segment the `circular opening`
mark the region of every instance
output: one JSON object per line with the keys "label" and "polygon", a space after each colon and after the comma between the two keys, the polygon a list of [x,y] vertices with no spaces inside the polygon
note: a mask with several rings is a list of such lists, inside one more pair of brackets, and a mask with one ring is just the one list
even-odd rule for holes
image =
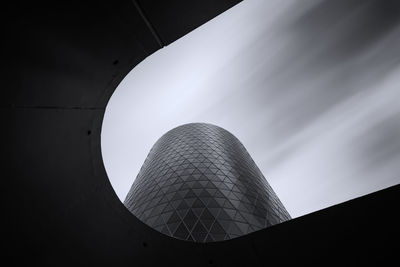
{"label": "circular opening", "polygon": [[[323,42],[315,42],[315,25],[321,25],[316,21],[310,24],[308,20],[298,20],[300,15],[313,18],[311,3],[302,5],[294,3],[278,4],[273,1],[244,1],[173,43],[151,55],[133,69],[118,86],[107,105],[102,128],[101,143],[104,164],[112,185],[119,198],[123,201],[153,144],[165,133],[176,126],[192,122],[207,122],[227,129],[242,142],[272,187],[294,218],[398,183],[400,147],[386,140],[396,140],[399,131],[398,120],[400,112],[398,103],[398,71],[381,60],[391,54],[391,34],[383,35],[379,42],[369,44],[372,49],[361,49],[346,60],[346,66],[330,57],[344,52],[334,50],[345,47],[347,36],[328,28],[324,36],[337,40],[338,45],[331,45],[328,39]],[[344,21],[343,30],[353,28]],[[392,70],[382,75],[381,69]],[[326,23],[337,25],[335,20]]]}

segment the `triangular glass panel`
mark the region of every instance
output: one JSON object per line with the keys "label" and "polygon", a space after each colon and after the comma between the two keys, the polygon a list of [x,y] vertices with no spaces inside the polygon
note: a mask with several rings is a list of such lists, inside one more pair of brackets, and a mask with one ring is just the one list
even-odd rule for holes
{"label": "triangular glass panel", "polygon": [[194,208],[200,208],[205,207],[204,203],[201,201],[199,200],[201,199],[196,199],[192,206]]}
{"label": "triangular glass panel", "polygon": [[193,177],[190,176],[187,181],[186,184],[191,188],[193,188],[195,182]]}
{"label": "triangular glass panel", "polygon": [[[207,209],[205,209],[202,213],[200,217],[202,221],[203,220],[207,220],[212,219],[212,220],[216,217]],[[214,212],[218,215],[218,212],[220,211],[215,210]]]}
{"label": "triangular glass panel", "polygon": [[220,207],[220,206],[216,201],[214,198],[212,198],[207,205],[207,207],[212,208]]}
{"label": "triangular glass panel", "polygon": [[223,220],[231,220],[232,218],[228,215],[224,209],[222,209],[217,218]]}
{"label": "triangular glass panel", "polygon": [[222,189],[218,190],[224,195],[222,196],[228,197],[228,196],[230,193],[230,191]]}
{"label": "triangular glass panel", "polygon": [[208,208],[209,212],[213,215],[212,216],[216,218],[221,210],[221,208]]}
{"label": "triangular glass panel", "polygon": [[186,215],[189,210],[188,208],[186,209],[182,209],[177,211],[177,212],[181,219],[182,218],[183,219]]}
{"label": "triangular glass panel", "polygon": [[188,189],[184,190],[180,189],[182,190],[178,191],[178,195],[179,194],[181,198],[184,198],[189,191]]}
{"label": "triangular glass panel", "polygon": [[228,196],[229,199],[238,200],[240,199],[236,196],[237,195],[232,192],[230,192]]}
{"label": "triangular glass panel", "polygon": [[214,240],[211,234],[208,234],[206,237],[205,242],[213,242]]}
{"label": "triangular glass panel", "polygon": [[[206,186],[208,182],[208,180],[200,180],[199,182],[202,188],[206,188]],[[203,176],[201,176],[205,178],[207,177]]]}
{"label": "triangular glass panel", "polygon": [[210,201],[212,198],[213,197],[206,197],[200,196],[199,199],[207,206]]}
{"label": "triangular glass panel", "polygon": [[236,210],[232,209],[224,209],[224,210],[231,219],[234,220],[236,214]]}
{"label": "triangular glass panel", "polygon": [[162,230],[164,226],[162,225],[158,225],[160,226],[155,226],[152,228],[158,231],[161,232],[161,230]]}
{"label": "triangular glass panel", "polygon": [[214,195],[215,198],[225,198],[225,197],[218,189]]}
{"label": "triangular glass panel", "polygon": [[172,193],[169,193],[165,195],[165,198],[169,199],[167,200],[172,200],[173,196],[174,198],[175,192]]}
{"label": "triangular glass panel", "polygon": [[217,189],[211,188],[206,188],[205,190],[211,195],[209,196],[214,196],[215,192],[216,194]]}
{"label": "triangular glass panel", "polygon": [[193,163],[193,166],[197,168],[199,166],[200,162],[197,161]]}
{"label": "triangular glass panel", "polygon": [[165,223],[162,217],[163,216],[159,216],[156,221],[152,224],[151,224],[152,226],[165,225]]}
{"label": "triangular glass panel", "polygon": [[183,220],[183,221],[190,233],[191,230],[194,226],[198,220],[199,219],[187,219]]}
{"label": "triangular glass panel", "polygon": [[235,223],[243,234],[247,234],[248,233],[249,225],[244,223],[239,222],[235,222]]}
{"label": "triangular glass panel", "polygon": [[156,221],[158,217],[156,216],[149,218],[146,220],[146,224],[151,225],[149,226],[154,226],[154,222]]}
{"label": "triangular glass panel", "polygon": [[227,202],[226,200],[223,206],[224,208],[231,209],[235,209],[234,206],[230,203],[231,202],[227,200]]}
{"label": "triangular glass panel", "polygon": [[192,190],[197,197],[199,197],[201,192],[204,190],[201,188],[194,188],[196,189],[192,189]]}
{"label": "triangular glass panel", "polygon": [[207,233],[198,232],[194,232],[192,233],[193,239],[197,242],[204,242],[205,238],[207,234]]}
{"label": "triangular glass panel", "polygon": [[200,181],[195,181],[192,187],[193,188],[200,189],[204,187],[198,182]]}
{"label": "triangular glass panel", "polygon": [[206,190],[202,190],[199,196],[202,197],[211,197],[210,193]]}
{"label": "triangular glass panel", "polygon": [[187,203],[189,207],[192,207],[194,202],[196,199],[197,198],[193,197],[191,198],[186,198],[183,200]]}
{"label": "triangular glass panel", "polygon": [[167,192],[168,193],[172,193],[176,191],[174,187],[173,186],[169,186]]}
{"label": "triangular glass panel", "polygon": [[172,205],[168,204],[164,209],[163,213],[164,212],[167,212],[175,210],[175,209]]}
{"label": "triangular glass panel", "polygon": [[232,199],[230,199],[230,201],[235,208],[238,208],[240,204],[240,201]]}
{"label": "triangular glass panel", "polygon": [[200,221],[198,221],[194,227],[192,231],[194,234],[194,232],[201,233],[207,233],[207,229],[204,227]]}
{"label": "triangular glass panel", "polygon": [[205,220],[201,219],[201,222],[207,230],[209,230],[214,222],[215,221],[214,219],[210,220]]}
{"label": "triangular glass panel", "polygon": [[[198,179],[202,173],[201,171],[196,168],[193,173],[192,173],[195,178]],[[199,176],[194,176],[197,175]]]}
{"label": "triangular glass panel", "polygon": [[222,241],[226,239],[224,238],[228,235],[227,234],[223,234],[211,233],[212,236],[215,241]]}
{"label": "triangular glass panel", "polygon": [[184,201],[181,201],[178,207],[177,206],[177,210],[185,209],[189,208],[188,204]]}
{"label": "triangular glass panel", "polygon": [[260,227],[265,227],[265,218],[259,217],[260,216],[255,216],[256,220],[256,221],[259,223],[255,225],[258,225]]}
{"label": "triangular glass panel", "polygon": [[247,212],[251,212],[252,210],[245,206],[245,204],[241,202],[237,208],[238,210]]}
{"label": "triangular glass panel", "polygon": [[225,234],[225,232],[221,225],[217,222],[219,221],[215,221],[210,230],[210,233],[215,234]]}
{"label": "triangular glass panel", "polygon": [[218,221],[222,227],[225,231],[226,232],[228,232],[230,227],[233,222],[229,220],[218,220]]}
{"label": "triangular glass panel", "polygon": [[197,218],[197,217],[191,209],[190,209],[185,216],[183,220],[190,220],[188,219],[193,220],[191,219],[196,220]]}
{"label": "triangular glass panel", "polygon": [[144,218],[148,218],[151,211],[151,209],[147,210],[143,212],[143,216]]}
{"label": "triangular glass panel", "polygon": [[214,184],[216,188],[220,188],[220,186],[222,182],[217,181],[213,181],[213,185]]}
{"label": "triangular glass panel", "polygon": [[173,212],[173,213],[169,219],[167,223],[169,224],[172,223],[177,222],[181,220],[177,213],[175,212]]}
{"label": "triangular glass panel", "polygon": [[181,202],[181,200],[176,200],[169,203],[175,208],[176,210],[178,206],[179,206]]}
{"label": "triangular glass panel", "polygon": [[241,235],[230,234],[226,235],[229,236],[225,238],[227,239],[225,240],[232,239],[239,237]]}
{"label": "triangular glass panel", "polygon": [[215,201],[217,202],[220,207],[222,207],[224,205],[225,199],[225,198],[214,197]]}
{"label": "triangular glass panel", "polygon": [[167,226],[163,226],[162,230],[161,228],[161,233],[165,234],[166,235],[171,236],[171,234]]}
{"label": "triangular glass panel", "polygon": [[196,197],[196,196],[192,190],[189,190],[186,195],[185,198],[185,199],[190,198]]}
{"label": "triangular glass panel", "polygon": [[236,192],[240,192],[240,189],[236,186],[234,185],[232,189],[232,191]]}
{"label": "triangular glass panel", "polygon": [[228,189],[228,188],[224,183],[224,181],[226,177],[221,171],[218,172],[221,172],[216,174],[219,179],[219,180],[221,183],[219,187],[219,188]]}
{"label": "triangular glass panel", "polygon": [[182,199],[182,195],[181,197],[179,193],[175,193],[171,200],[177,200]]}
{"label": "triangular glass panel", "polygon": [[168,222],[170,217],[172,216],[173,212],[171,211],[167,212],[163,212],[162,216],[165,222]]}
{"label": "triangular glass panel", "polygon": [[156,197],[159,197],[164,195],[164,192],[161,190],[159,190],[156,195]]}
{"label": "triangular glass panel", "polygon": [[[192,176],[197,180],[199,180],[201,176],[201,173],[193,173]],[[196,169],[196,171],[200,172],[199,171],[199,170]]]}
{"label": "triangular glass panel", "polygon": [[174,238],[175,237],[186,240],[187,236],[188,238],[189,233],[187,229],[183,223],[180,223],[174,234]]}
{"label": "triangular glass panel", "polygon": [[177,175],[180,176],[181,176],[184,171],[184,167],[183,166],[179,166],[182,168],[178,170],[176,170]]}
{"label": "triangular glass panel", "polygon": [[234,196],[235,195],[240,201],[243,197],[243,194],[240,192],[232,192]]}
{"label": "triangular glass panel", "polygon": [[[190,176],[188,175],[184,175],[180,177],[182,181],[187,181],[188,177]],[[180,188],[182,189],[186,189],[190,188],[186,183]]]}
{"label": "triangular glass panel", "polygon": [[239,213],[241,212],[237,212],[234,218],[234,221],[241,222],[245,223],[246,222],[248,221]]}
{"label": "triangular glass panel", "polygon": [[193,208],[191,209],[197,217],[201,217],[200,216],[205,209],[206,208]]}
{"label": "triangular glass panel", "polygon": [[243,233],[235,223],[234,222],[231,226],[230,230],[229,228],[229,233],[237,235],[242,235]]}

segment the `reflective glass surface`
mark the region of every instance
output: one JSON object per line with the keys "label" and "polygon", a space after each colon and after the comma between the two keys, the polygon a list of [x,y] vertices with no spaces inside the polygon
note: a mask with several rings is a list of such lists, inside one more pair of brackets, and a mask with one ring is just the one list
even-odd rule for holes
{"label": "reflective glass surface", "polygon": [[171,130],[161,137],[152,148],[143,165],[124,202],[125,206],[138,218],[161,233],[180,239],[198,242],[210,242],[231,239],[288,220],[290,216],[240,141],[230,133],[218,126],[202,123],[192,123],[180,126]]}

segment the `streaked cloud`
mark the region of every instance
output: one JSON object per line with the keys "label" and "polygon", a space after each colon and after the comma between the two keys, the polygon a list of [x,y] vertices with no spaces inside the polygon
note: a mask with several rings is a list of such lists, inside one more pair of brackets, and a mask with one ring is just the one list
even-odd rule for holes
{"label": "streaked cloud", "polygon": [[238,137],[248,150],[292,216],[296,217],[396,184],[400,183],[400,106],[398,102],[400,95],[400,54],[397,49],[400,45],[400,4],[393,0],[385,1],[374,0],[302,1],[255,0],[243,2],[175,42],[152,55],[132,70],[116,90],[107,107],[102,130],[102,152],[107,172],[119,198],[123,200],[150,149],[162,134],[174,127],[189,122],[209,122],[223,127]]}

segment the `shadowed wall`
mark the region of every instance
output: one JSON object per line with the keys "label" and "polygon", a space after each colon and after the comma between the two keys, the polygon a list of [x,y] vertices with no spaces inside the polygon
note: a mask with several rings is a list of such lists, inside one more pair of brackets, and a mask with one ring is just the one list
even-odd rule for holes
{"label": "shadowed wall", "polygon": [[[101,2],[70,2],[62,6],[37,2],[18,3],[11,12],[14,16],[8,22],[13,36],[9,40],[16,51],[11,66],[16,68],[18,85],[2,99],[2,114],[6,122],[5,133],[12,142],[5,144],[5,154],[11,156],[11,164],[5,166],[6,193],[2,194],[6,226],[2,228],[6,250],[2,251],[12,265],[39,263],[43,265],[58,266],[84,265],[91,266],[187,266],[189,261],[192,266],[232,266],[236,265],[261,266],[272,263],[316,262],[335,255],[329,262],[346,260],[352,263],[390,260],[397,248],[387,245],[398,239],[398,219],[389,217],[397,208],[399,187],[393,188],[254,233],[244,237],[209,245],[189,243],[164,236],[148,227],[132,215],[119,200],[111,186],[104,169],[100,147],[100,131],[106,103],[116,86],[127,73],[144,58],[161,47],[132,1],[111,1],[106,5]],[[191,20],[193,13],[204,22],[233,5],[237,1],[201,1],[203,10],[194,10],[184,1],[163,1],[171,3],[171,11],[158,20],[157,32],[160,37],[175,29],[166,29],[171,21],[184,21],[187,26],[171,35],[171,40],[198,26],[199,20]],[[157,4],[149,5],[142,10],[150,17],[159,11]],[[308,246],[303,245],[312,240]]]}

